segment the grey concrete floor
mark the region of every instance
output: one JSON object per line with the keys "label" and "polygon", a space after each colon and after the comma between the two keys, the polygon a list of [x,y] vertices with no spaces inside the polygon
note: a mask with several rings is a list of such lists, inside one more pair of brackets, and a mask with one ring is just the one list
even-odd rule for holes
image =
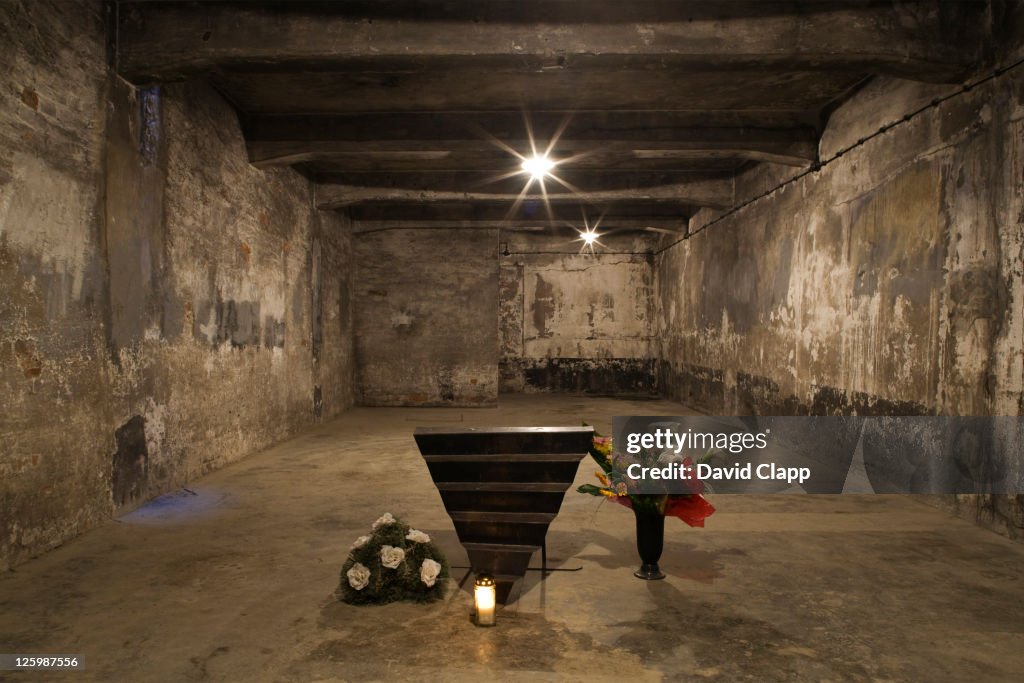
{"label": "grey concrete floor", "polygon": [[[494,630],[471,625],[469,590],[453,584],[447,601],[428,605],[348,606],[333,597],[350,542],[387,510],[431,534],[456,565],[466,559],[410,434],[417,425],[574,425],[584,419],[609,432],[611,415],[686,414],[678,403],[563,396],[507,396],[496,409],[354,409],[341,417],[189,485],[191,492],[174,493],[0,577],[0,652],[79,653],[87,666],[82,672],[0,674],[2,680],[147,681],[556,681],[1020,681],[1024,675],[1024,547],[905,496],[712,496],[718,511],[701,530],[668,519],[662,567],[669,579],[647,583],[631,577],[636,564],[632,515],[624,508],[570,491],[548,537],[551,565],[582,570],[528,575],[519,600],[501,611]],[[577,484],[591,481],[594,468],[587,459],[578,471]]]}

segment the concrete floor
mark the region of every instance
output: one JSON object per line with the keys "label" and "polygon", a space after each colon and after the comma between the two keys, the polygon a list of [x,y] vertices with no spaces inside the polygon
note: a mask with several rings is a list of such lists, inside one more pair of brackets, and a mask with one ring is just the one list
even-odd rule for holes
{"label": "concrete floor", "polygon": [[[529,575],[519,601],[502,611],[495,629],[478,629],[470,623],[470,593],[453,585],[448,600],[430,605],[348,606],[332,597],[350,542],[387,510],[433,535],[455,565],[466,560],[410,434],[416,425],[573,425],[584,419],[609,432],[611,415],[686,414],[678,403],[564,396],[508,397],[498,409],[359,409],[189,485],[189,489],[154,502],[0,578],[0,653],[79,653],[87,669],[72,673],[0,674],[2,680],[146,681],[393,681],[397,680],[606,681],[1019,681],[1024,675],[1024,548],[907,496],[712,496],[718,511],[701,531],[669,519],[662,567],[669,579],[650,583],[637,580],[632,516],[626,509],[570,491],[548,538],[553,564],[582,571]],[[577,484],[593,479],[589,459],[579,469]]]}

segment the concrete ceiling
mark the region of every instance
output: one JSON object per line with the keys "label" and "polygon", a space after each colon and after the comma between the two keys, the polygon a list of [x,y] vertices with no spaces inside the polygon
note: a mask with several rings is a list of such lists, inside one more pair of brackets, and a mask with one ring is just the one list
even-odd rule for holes
{"label": "concrete ceiling", "polygon": [[[252,163],[263,167],[291,165],[318,183],[316,197],[321,208],[349,210],[359,231],[400,224],[409,227],[471,226],[531,229],[579,223],[580,214],[603,215],[605,229],[678,231],[700,207],[725,208],[732,204],[734,175],[758,163],[806,166],[816,161],[818,139],[832,109],[868,79],[878,74],[932,82],[957,82],[984,58],[990,29],[987,0],[817,0],[520,0],[430,1],[354,0],[333,2],[121,2],[117,4],[116,59],[118,72],[136,85],[205,76],[238,110]],[[567,185],[547,180],[551,210],[540,200],[536,183],[522,202],[515,202],[526,184],[516,154],[530,154],[531,143],[561,162],[554,171]]]}

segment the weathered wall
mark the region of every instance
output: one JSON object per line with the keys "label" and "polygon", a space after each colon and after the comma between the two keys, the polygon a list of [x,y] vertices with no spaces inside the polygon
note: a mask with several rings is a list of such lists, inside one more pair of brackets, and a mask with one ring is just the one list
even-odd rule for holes
{"label": "weathered wall", "polygon": [[543,237],[511,232],[501,237],[512,255],[501,258],[500,281],[501,390],[506,392],[563,391],[608,394],[655,394],[655,363],[652,351],[653,305],[653,269],[649,241],[641,238],[605,238],[594,253],[579,253],[579,242],[570,238]]}
{"label": "weathered wall", "polygon": [[[282,439],[320,415],[333,415],[351,405],[351,374],[348,234],[341,218],[313,210],[309,182],[289,170],[260,171],[249,165],[234,113],[225,101],[203,84],[178,84],[165,88],[158,108],[166,160],[162,218],[152,222],[163,234],[163,260],[152,270],[149,285],[162,299],[156,307],[124,308],[122,314],[133,321],[149,315],[152,322],[133,337],[115,340],[117,373],[112,398],[124,416],[140,414],[147,419],[150,467],[157,465],[154,480],[162,490]],[[138,260],[137,249],[117,250],[108,238],[111,274]],[[152,246],[158,235],[144,231],[128,243]],[[135,214],[145,213],[150,202],[135,202]],[[120,305],[112,306],[115,335]],[[125,289],[112,284],[111,292],[119,296]],[[108,195],[119,183],[108,178]]]}
{"label": "weathered wall", "polygon": [[413,230],[398,229],[358,234],[354,239],[358,286],[355,310],[355,353],[357,369],[357,401],[362,405],[438,405],[469,406],[492,405],[497,401],[498,377],[498,238],[496,230]]}
{"label": "weathered wall", "polygon": [[[1014,73],[931,110],[844,155],[839,160],[769,196],[664,253],[658,259],[658,327],[661,383],[666,394],[713,410],[773,414],[811,413],[1013,415],[1021,413],[1024,366],[1024,241],[1022,211],[1024,135],[1021,76]],[[821,144],[822,159],[952,89],[878,79],[833,114]],[[1012,534],[1024,527],[1019,500],[986,501],[988,518]],[[740,193],[752,196],[781,178],[759,170],[738,183]]]}
{"label": "weathered wall", "polygon": [[290,434],[320,415],[334,414],[352,403],[350,238],[342,218],[313,211],[309,184],[291,171],[261,172],[249,166],[234,112],[217,94],[202,85],[178,84],[163,90],[136,91],[106,72],[101,2],[0,3],[0,89],[7,94],[0,108],[0,566],[14,565],[83,531],[99,521]]}
{"label": "weathered wall", "polygon": [[57,543],[94,525],[110,512],[110,459],[114,451],[112,419],[106,400],[105,338],[102,323],[106,292],[101,242],[102,178],[105,85],[103,20],[97,3],[52,2],[0,4],[0,155],[0,459],[0,568]]}

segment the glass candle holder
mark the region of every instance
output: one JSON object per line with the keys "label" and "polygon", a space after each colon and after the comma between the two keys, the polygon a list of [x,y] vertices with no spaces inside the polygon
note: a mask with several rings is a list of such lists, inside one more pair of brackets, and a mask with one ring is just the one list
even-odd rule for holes
{"label": "glass candle holder", "polygon": [[486,574],[481,574],[476,579],[474,585],[475,619],[476,626],[494,626],[496,622],[495,618],[496,602],[496,587],[493,578]]}

